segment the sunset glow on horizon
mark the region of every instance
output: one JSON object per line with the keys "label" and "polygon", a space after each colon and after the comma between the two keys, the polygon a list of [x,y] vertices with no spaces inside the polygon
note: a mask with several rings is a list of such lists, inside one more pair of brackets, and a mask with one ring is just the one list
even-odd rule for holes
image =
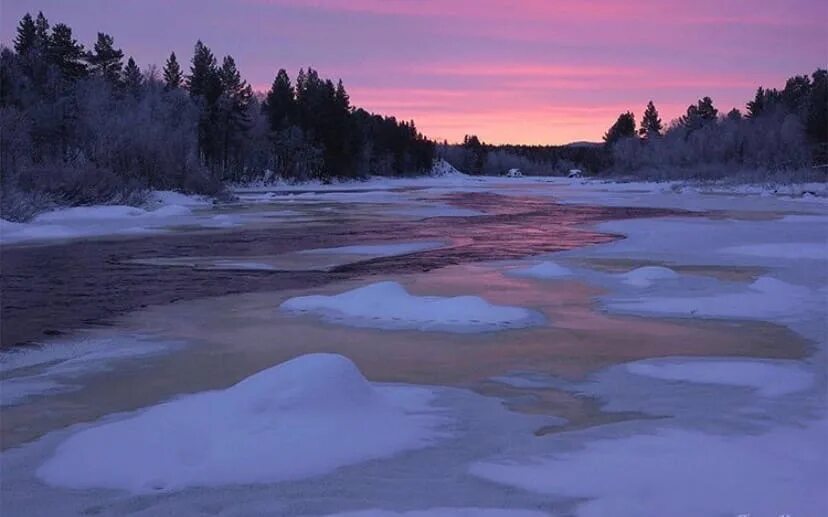
{"label": "sunset glow on horizon", "polygon": [[787,77],[827,66],[828,40],[825,35],[828,2],[815,0],[665,1],[592,1],[420,0],[229,0],[203,1],[2,0],[2,44],[11,44],[17,22],[25,12],[43,11],[52,23],[69,23],[79,41],[89,48],[98,30],[115,35],[115,43],[143,67],[152,64],[160,67],[172,50],[183,64],[191,59],[193,43],[200,38],[219,57],[230,53],[246,79],[259,91],[267,90],[278,68],[286,68],[294,81],[299,67],[314,67],[323,77],[342,78],[356,107],[414,122],[429,138],[457,142],[470,132],[491,143],[558,144],[581,140],[598,141],[620,112],[631,110],[639,121],[646,102],[653,99],[665,123],[682,114],[687,105],[706,95],[712,97],[718,110],[742,109],[759,85],[782,88]]}

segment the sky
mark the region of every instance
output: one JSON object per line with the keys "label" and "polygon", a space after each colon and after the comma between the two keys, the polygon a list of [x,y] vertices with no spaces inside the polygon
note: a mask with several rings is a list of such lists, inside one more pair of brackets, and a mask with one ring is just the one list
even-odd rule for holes
{"label": "sky", "polygon": [[653,100],[665,123],[682,114],[690,103],[707,94],[721,111],[744,107],[759,85],[782,88],[787,77],[828,66],[828,0],[654,0],[632,1],[586,0],[564,2],[549,0],[0,0],[0,41],[9,45],[22,14],[42,10],[51,23],[67,22],[79,41],[90,47],[98,31],[111,33],[119,46],[141,66],[161,65],[172,50],[183,64],[191,59],[193,43],[200,38],[219,57],[232,54],[244,76],[257,90],[266,91],[279,68],[285,68],[294,79],[300,67],[312,66],[324,77],[344,80],[353,104],[378,113],[415,121],[421,132],[436,140],[460,141],[465,134],[475,134],[488,143],[561,144],[576,141],[598,141],[620,112],[631,110],[639,121],[647,101]]}

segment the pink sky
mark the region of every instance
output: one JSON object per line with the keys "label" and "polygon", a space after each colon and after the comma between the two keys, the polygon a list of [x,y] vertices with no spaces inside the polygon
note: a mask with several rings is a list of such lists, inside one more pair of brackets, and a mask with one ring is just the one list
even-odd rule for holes
{"label": "pink sky", "polygon": [[267,89],[279,67],[287,69],[293,78],[300,67],[313,66],[324,76],[343,79],[355,104],[372,111],[413,120],[431,138],[459,141],[467,132],[493,143],[559,144],[578,140],[598,141],[620,111],[632,110],[639,119],[645,103],[652,98],[666,122],[680,115],[689,103],[709,94],[721,111],[743,106],[759,85],[781,87],[789,75],[808,73],[828,62],[828,3],[824,0],[647,0],[643,1],[471,0],[120,0],[2,0],[0,23],[3,44],[12,40],[16,23],[25,12],[42,10],[52,23],[64,22],[72,26],[78,39],[89,46],[98,30],[113,34],[117,44],[142,65],[161,64],[172,49],[182,61],[189,61],[195,39],[201,39],[219,56],[233,54],[245,77],[258,89]]}

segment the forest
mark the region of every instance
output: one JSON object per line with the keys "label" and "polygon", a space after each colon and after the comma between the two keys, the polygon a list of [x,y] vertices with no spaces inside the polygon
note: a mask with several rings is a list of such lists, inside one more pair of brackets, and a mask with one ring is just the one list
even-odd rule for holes
{"label": "forest", "polygon": [[488,145],[472,134],[458,144],[437,144],[419,133],[414,122],[373,114],[352,105],[344,83],[321,77],[313,68],[300,69],[294,79],[280,68],[267,92],[255,92],[243,77],[232,56],[218,57],[200,40],[186,65],[172,52],[160,70],[151,64],[142,68],[117,45],[112,35],[99,32],[90,49],[77,41],[70,27],[62,23],[51,24],[42,13],[20,19],[12,47],[0,48],[0,209],[7,220],[25,220],[46,207],[113,202],[135,204],[151,188],[222,196],[228,183],[352,179],[376,175],[414,175],[429,172],[437,155],[464,173],[497,175],[515,167],[530,175],[564,174],[575,167],[590,174],[635,176],[651,179],[714,179],[737,175],[748,181],[766,178],[824,178],[828,156],[828,70],[790,77],[781,89],[760,87],[742,110],[720,113],[709,96],[689,105],[684,116],[665,124],[651,100],[637,125],[634,112],[623,112],[606,132],[603,144],[586,142],[559,146]]}
{"label": "forest", "polygon": [[633,111],[623,112],[606,132],[602,144],[578,143],[561,146],[486,145],[476,135],[467,135],[462,144],[455,145],[441,144],[438,149],[440,155],[461,171],[472,174],[501,174],[510,168],[519,168],[526,174],[561,174],[575,167],[594,174],[636,176],[651,179],[714,179],[734,177],[752,181],[767,178],[783,181],[787,178],[824,179],[828,171],[828,71],[819,68],[810,75],[800,75],[789,78],[782,89],[758,87],[753,99],[746,102],[745,113],[737,109],[721,114],[709,96],[689,105],[684,115],[666,124],[661,119],[653,101],[648,102],[638,126]]}
{"label": "forest", "polygon": [[130,203],[149,189],[166,189],[214,195],[222,194],[224,184],[279,178],[290,181],[424,173],[432,167],[436,145],[420,133],[413,122],[369,113],[352,105],[343,83],[323,78],[313,68],[301,69],[292,81],[285,69],[278,71],[268,92],[255,92],[243,78],[231,55],[218,59],[202,41],[197,42],[187,70],[172,52],[161,70],[151,65],[143,69],[116,44],[113,36],[100,32],[89,50],[75,39],[72,29],[64,23],[51,24],[41,12],[35,18],[28,14],[19,21],[13,47],[0,50],[0,168],[2,172],[2,212],[5,219],[23,220],[47,206],[118,202]]}

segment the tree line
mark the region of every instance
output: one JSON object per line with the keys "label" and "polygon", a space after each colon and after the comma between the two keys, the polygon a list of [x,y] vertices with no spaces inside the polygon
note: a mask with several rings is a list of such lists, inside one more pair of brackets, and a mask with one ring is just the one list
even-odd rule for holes
{"label": "tree line", "polygon": [[638,128],[633,112],[622,113],[604,135],[605,150],[609,153],[611,166],[617,172],[662,172],[680,176],[715,177],[738,171],[760,171],[782,173],[824,167],[828,162],[828,70],[818,69],[810,75],[800,75],[789,78],[782,89],[758,87],[753,99],[746,103],[746,113],[734,108],[725,114],[718,111],[710,97],[704,97],[688,106],[684,115],[664,126],[652,101],[647,104]]}
{"label": "tree line", "polygon": [[386,175],[417,174],[432,168],[436,145],[419,132],[413,122],[372,114],[353,106],[343,83],[322,78],[314,68],[301,69],[293,82],[284,68],[278,71],[269,92],[258,93],[243,78],[232,56],[217,59],[208,46],[198,40],[186,72],[172,52],[160,72],[153,64],[141,70],[133,57],[126,57],[111,35],[99,32],[90,50],[76,40],[70,27],[60,22],[52,26],[41,12],[36,17],[26,14],[19,22],[12,48],[0,48],[0,158],[3,217],[24,218],[42,204],[84,204],[127,199],[147,189],[171,189],[210,194],[220,193],[226,181],[333,179],[339,177],[356,178],[371,174]]}
{"label": "tree line", "polygon": [[467,135],[461,144],[451,145],[444,143],[438,146],[438,154],[459,170],[471,174],[501,174],[512,168],[519,168],[526,174],[564,174],[575,167],[596,174],[638,174],[656,178],[715,178],[750,173],[789,175],[809,171],[812,178],[825,177],[819,170],[828,165],[828,72],[820,68],[810,75],[790,77],[782,89],[760,87],[752,100],[747,102],[745,113],[737,109],[721,114],[710,97],[704,97],[687,107],[685,114],[665,125],[653,101],[648,102],[639,124],[631,110],[621,114],[603,136],[603,144],[578,143],[560,146],[492,145],[484,143],[476,135]]}

